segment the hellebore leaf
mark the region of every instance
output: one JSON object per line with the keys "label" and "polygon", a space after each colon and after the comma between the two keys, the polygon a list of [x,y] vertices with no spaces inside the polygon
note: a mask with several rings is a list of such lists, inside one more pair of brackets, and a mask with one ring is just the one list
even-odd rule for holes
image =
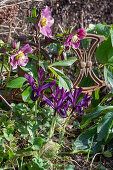
{"label": "hellebore leaf", "polygon": [[72,57],[66,60],[60,60],[57,62],[55,62],[48,67],[55,66],[70,66],[76,61],[76,57]]}
{"label": "hellebore leaf", "polygon": [[102,121],[98,126],[97,128],[98,136],[97,140],[100,141],[102,141],[104,138],[106,142],[107,138],[108,140],[109,135],[109,131],[113,123],[113,112],[108,112],[104,117]]}
{"label": "hellebore leaf", "polygon": [[23,84],[26,80],[26,78],[22,77],[16,77],[18,78],[14,78],[14,79],[9,81],[7,85],[8,88],[20,88],[24,85]]}
{"label": "hellebore leaf", "polygon": [[63,87],[65,91],[67,88],[68,92],[71,88],[71,85],[72,83],[70,79],[65,75],[64,74],[64,73],[57,69],[53,67],[49,67],[51,66],[47,67],[54,73],[52,74],[56,74],[55,75],[59,80],[59,87],[62,88]]}

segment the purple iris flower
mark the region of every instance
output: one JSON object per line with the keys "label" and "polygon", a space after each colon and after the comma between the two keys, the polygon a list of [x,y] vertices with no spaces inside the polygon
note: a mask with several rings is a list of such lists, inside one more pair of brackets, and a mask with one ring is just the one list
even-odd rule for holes
{"label": "purple iris flower", "polygon": [[70,102],[74,111],[76,108],[76,104],[78,97],[81,93],[82,92],[82,88],[80,87],[81,88],[76,88],[73,93],[71,93],[69,94]]}
{"label": "purple iris flower", "polygon": [[52,34],[51,28],[49,28],[53,25],[54,21],[54,20],[51,16],[51,12],[49,7],[47,5],[46,8],[41,11],[41,15],[38,25],[40,29],[40,32],[44,35],[48,37],[50,37]]}
{"label": "purple iris flower", "polygon": [[53,81],[49,83],[45,84],[44,83],[45,80],[49,79],[49,77],[47,77],[41,81],[42,78],[44,73],[44,70],[40,70],[38,76],[38,87],[36,86],[35,81],[31,75],[25,74],[25,78],[29,81],[25,81],[24,84],[24,85],[28,83],[29,83],[32,88],[31,95],[31,99],[34,101],[36,101],[39,97],[41,94],[41,92],[48,88],[52,89],[52,88],[56,83],[56,81]]}
{"label": "purple iris flower", "polygon": [[44,101],[41,102],[41,106],[42,106],[47,103],[48,104],[55,110],[55,114],[57,111],[62,118],[66,118],[67,114],[67,110],[69,105],[68,98],[70,92],[66,92],[63,87],[61,90],[59,87],[59,85],[55,90],[53,94],[52,94],[50,98],[47,98],[44,94],[43,97]]}
{"label": "purple iris flower", "polygon": [[36,88],[35,81],[31,75],[25,74],[24,77],[29,81],[25,81],[23,85],[24,85],[28,83],[29,83],[29,87],[30,86],[33,88],[31,89]]}
{"label": "purple iris flower", "polygon": [[15,54],[11,56],[11,64],[14,70],[15,69],[17,68],[17,65],[22,66],[26,66],[28,62],[28,59],[27,54],[32,52],[33,49],[28,45],[30,44],[26,44],[25,46],[21,48],[17,51],[16,52]]}
{"label": "purple iris flower", "polygon": [[88,102],[92,101],[91,100],[91,96],[89,96],[89,98],[87,93],[84,98],[78,102],[76,106],[77,106],[77,111],[80,115],[84,114],[84,109],[88,107]]}
{"label": "purple iris flower", "polygon": [[72,104],[72,111],[74,111],[77,107],[77,111],[80,115],[84,114],[84,109],[88,107],[88,102],[91,101],[91,95],[89,98],[87,93],[83,99],[82,99],[77,103],[78,96],[81,94],[82,90],[81,86],[80,88],[76,88],[73,93],[71,93],[69,94],[70,102],[71,106]]}

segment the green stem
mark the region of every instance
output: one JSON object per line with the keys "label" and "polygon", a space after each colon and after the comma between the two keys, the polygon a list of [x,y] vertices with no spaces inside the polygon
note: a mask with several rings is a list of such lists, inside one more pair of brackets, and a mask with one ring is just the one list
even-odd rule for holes
{"label": "green stem", "polygon": [[7,76],[6,84],[5,89],[4,96],[7,97],[7,84],[9,80],[11,71],[11,64],[9,64],[9,70]]}
{"label": "green stem", "polygon": [[100,153],[96,153],[92,159],[90,166],[90,169],[88,170],[92,170],[93,163],[96,156],[102,154]]}
{"label": "green stem", "polygon": [[92,148],[93,142],[94,137],[93,135],[90,147],[88,151],[87,158],[87,162],[89,160],[89,156],[91,151],[91,146]]}
{"label": "green stem", "polygon": [[52,123],[49,131],[49,135],[48,139],[50,140],[54,134],[54,133],[56,122],[58,116],[57,113],[54,117],[53,115]]}
{"label": "green stem", "polygon": [[35,113],[36,123],[37,125],[37,105],[38,101],[36,99],[35,106]]}
{"label": "green stem", "polygon": [[67,124],[67,123],[72,115],[73,110],[72,110],[68,117],[67,117],[63,126],[60,132],[61,132],[60,137],[59,136],[60,140],[62,140],[63,137],[65,132],[65,128]]}
{"label": "green stem", "polygon": [[70,118],[72,114],[70,112],[70,114],[67,118],[64,124],[63,129],[65,130],[66,125]]}

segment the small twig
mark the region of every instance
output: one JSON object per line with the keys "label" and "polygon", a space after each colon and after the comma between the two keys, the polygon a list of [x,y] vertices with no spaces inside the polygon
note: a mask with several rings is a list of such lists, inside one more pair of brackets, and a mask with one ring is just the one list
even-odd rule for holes
{"label": "small twig", "polygon": [[71,161],[76,163],[79,167],[83,167],[79,165],[78,162],[72,159],[71,160]]}
{"label": "small twig", "polygon": [[2,95],[0,95],[0,97],[8,107],[12,110],[12,107]]}
{"label": "small twig", "polygon": [[[1,8],[13,6],[21,4],[28,2],[32,1],[31,2],[33,1],[31,0],[25,0],[27,1],[22,1],[14,4],[6,5],[0,7]],[[40,1],[44,1],[42,0],[36,0],[37,2]]]}
{"label": "small twig", "polygon": [[12,20],[11,20],[9,24],[9,30],[7,42],[6,46],[3,57],[3,61],[1,69],[1,75],[2,73],[3,68],[5,61],[5,57],[7,50],[8,44],[11,36],[11,32]]}
{"label": "small twig", "polygon": [[[0,33],[0,35],[7,34],[9,34],[9,32],[4,32]],[[11,33],[14,33],[14,31],[11,31]]]}
{"label": "small twig", "polygon": [[0,97],[5,104],[10,108],[10,120],[12,117],[12,112],[13,108],[12,107],[2,95],[0,95]]}

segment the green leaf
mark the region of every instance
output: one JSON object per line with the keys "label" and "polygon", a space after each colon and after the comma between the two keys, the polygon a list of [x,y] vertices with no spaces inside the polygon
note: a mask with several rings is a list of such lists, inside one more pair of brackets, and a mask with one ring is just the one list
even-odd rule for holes
{"label": "green leaf", "polygon": [[102,121],[97,127],[97,132],[99,133],[98,136],[97,140],[99,141],[103,141],[101,140],[105,139],[105,141],[108,139],[109,135],[109,131],[112,125],[113,121],[113,112],[108,112],[104,117]]}
{"label": "green leaf", "polygon": [[109,38],[102,43],[97,49],[95,54],[97,59],[98,59],[98,61],[102,64],[108,63],[108,56],[110,51],[112,47],[111,40],[110,36]]}
{"label": "green leaf", "polygon": [[89,39],[83,39],[82,41],[81,39],[82,46],[86,49],[87,49],[89,41],[91,40]]}
{"label": "green leaf", "polygon": [[[0,155],[0,164],[3,160],[3,155]],[[3,170],[1,167],[0,170]]]}
{"label": "green leaf", "polygon": [[92,120],[100,116],[101,113],[106,110],[112,110],[113,108],[113,106],[97,106],[93,113],[90,113],[84,116],[83,116],[81,124],[81,129],[82,129],[88,125]]}
{"label": "green leaf", "polygon": [[110,151],[106,151],[102,153],[104,154],[103,155],[108,158],[112,157],[112,153]]}
{"label": "green leaf", "polygon": [[112,97],[113,97],[113,94],[112,93],[108,93],[110,94],[105,95],[103,99],[101,101],[99,105],[101,105],[107,100]]}
{"label": "green leaf", "polygon": [[96,134],[97,130],[97,127],[91,127],[84,132],[79,135],[73,144],[72,148],[75,150],[88,150],[91,146],[92,144],[92,140]]}
{"label": "green leaf", "polygon": [[27,54],[28,57],[34,59],[35,60],[39,60],[39,58],[33,54],[29,54],[31,53]]}
{"label": "green leaf", "polygon": [[22,98],[24,102],[29,102],[30,100],[31,93],[32,89],[33,88],[29,87],[27,89],[26,88],[22,94]]}
{"label": "green leaf", "polygon": [[63,87],[65,91],[67,88],[68,92],[71,88],[72,83],[69,78],[65,75],[63,74],[64,73],[59,70],[53,67],[48,67],[55,75],[59,80],[59,87],[62,88]]}
{"label": "green leaf", "polygon": [[21,69],[22,69],[29,74],[37,81],[38,81],[38,75],[37,77],[38,74],[37,69],[38,68],[34,67],[35,63],[34,61],[32,62],[29,61],[27,65],[25,67],[21,67]]}
{"label": "green leaf", "polygon": [[59,24],[58,25],[62,33],[66,33],[66,32],[63,27]]}
{"label": "green leaf", "polygon": [[36,21],[36,19],[30,17],[26,17],[26,20],[32,23],[35,23]]}
{"label": "green leaf", "polygon": [[63,34],[58,34],[54,37],[63,37],[65,35]]}
{"label": "green leaf", "polygon": [[4,136],[6,139],[6,140],[10,141],[13,140],[13,134],[8,134],[8,130],[5,128],[3,128],[3,132]]}
{"label": "green leaf", "polygon": [[102,24],[97,24],[94,29],[97,33],[97,34],[101,35],[105,35],[103,36],[107,37],[109,36],[109,30],[107,26]]}
{"label": "green leaf", "polygon": [[72,58],[68,58],[67,60],[60,60],[57,62],[55,62],[48,67],[55,66],[70,66],[76,61],[76,57],[70,57]]}
{"label": "green leaf", "polygon": [[108,59],[108,63],[113,63],[113,47],[109,50]]}
{"label": "green leaf", "polygon": [[20,42],[21,41],[17,42],[16,46],[16,50],[18,50],[20,47]]}
{"label": "green leaf", "polygon": [[49,53],[53,55],[57,55],[59,50],[60,50],[60,44],[58,43],[53,43],[49,45]]}
{"label": "green leaf", "polygon": [[104,75],[105,81],[107,85],[109,84],[108,77],[108,69],[105,65],[104,67]]}
{"label": "green leaf", "polygon": [[113,29],[110,30],[111,36],[111,40],[112,46],[113,48]]}
{"label": "green leaf", "polygon": [[23,84],[26,80],[26,78],[22,77],[18,77],[14,79],[9,81],[7,85],[8,88],[20,88],[24,85]]}
{"label": "green leaf", "polygon": [[45,71],[47,69],[48,65],[48,61],[44,60],[39,60],[39,64]]}
{"label": "green leaf", "polygon": [[111,66],[107,66],[109,67],[104,66],[104,76],[106,84],[111,86],[112,88],[110,89],[112,93],[113,84],[113,67]]}
{"label": "green leaf", "polygon": [[35,138],[31,138],[29,141],[32,145],[32,149],[35,150],[40,150],[42,147],[45,141],[43,138],[39,137]]}
{"label": "green leaf", "polygon": [[75,169],[75,165],[68,165],[68,166],[63,169],[65,170],[74,170]]}
{"label": "green leaf", "polygon": [[34,6],[32,10],[33,17],[36,18],[36,6]]}
{"label": "green leaf", "polygon": [[[3,72],[7,70],[5,68],[4,65],[2,70]],[[1,71],[2,64],[1,60],[0,63],[0,69]],[[7,66],[7,68],[8,68],[8,67]]]}
{"label": "green leaf", "polygon": [[102,165],[100,168],[100,170],[107,170],[105,166]]}

